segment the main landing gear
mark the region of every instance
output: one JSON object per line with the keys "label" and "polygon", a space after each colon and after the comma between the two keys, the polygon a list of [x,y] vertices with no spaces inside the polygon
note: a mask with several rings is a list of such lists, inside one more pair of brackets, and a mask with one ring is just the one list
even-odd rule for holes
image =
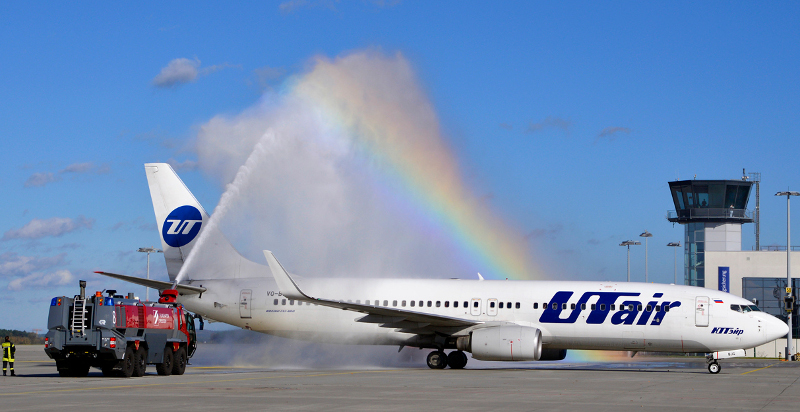
{"label": "main landing gear", "polygon": [[717,360],[708,360],[708,365],[707,367],[709,372],[713,374],[717,374],[721,371],[721,367]]}
{"label": "main landing gear", "polygon": [[468,359],[466,354],[462,351],[453,351],[446,355],[444,351],[438,350],[429,354],[427,358],[427,365],[432,369],[445,369],[448,365],[452,369],[461,369],[466,366]]}

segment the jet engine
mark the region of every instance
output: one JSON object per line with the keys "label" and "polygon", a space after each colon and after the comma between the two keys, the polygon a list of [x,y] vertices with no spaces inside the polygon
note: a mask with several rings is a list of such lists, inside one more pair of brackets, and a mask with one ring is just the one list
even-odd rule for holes
{"label": "jet engine", "polygon": [[471,332],[469,336],[459,337],[456,342],[458,350],[471,352],[474,359],[489,361],[533,361],[541,359],[542,347],[541,331],[537,328],[521,326],[499,326],[478,329]]}

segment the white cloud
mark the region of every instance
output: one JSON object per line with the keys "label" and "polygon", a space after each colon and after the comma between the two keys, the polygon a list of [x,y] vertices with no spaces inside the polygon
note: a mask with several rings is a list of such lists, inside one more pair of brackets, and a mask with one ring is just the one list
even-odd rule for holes
{"label": "white cloud", "polygon": [[229,68],[241,68],[241,65],[234,65],[227,63],[222,64],[209,66],[200,69],[199,74],[200,76],[204,76],[224,69]]}
{"label": "white cloud", "polygon": [[35,287],[59,286],[68,284],[72,282],[74,278],[69,270],[62,269],[54,272],[46,273],[35,273],[19,278],[15,278],[8,283],[8,289],[17,291],[28,288]]}
{"label": "white cloud", "polygon": [[69,165],[65,168],[58,173],[84,173],[89,171],[93,168],[93,163],[89,162],[85,162],[83,163],[76,163]]}
{"label": "white cloud", "polygon": [[607,127],[600,132],[597,137],[595,141],[596,142],[601,139],[605,139],[609,141],[615,140],[617,134],[622,133],[629,134],[633,131],[629,128],[625,127]]}
{"label": "white cloud", "polygon": [[541,131],[545,129],[553,128],[560,129],[565,132],[569,133],[572,123],[571,121],[559,117],[547,116],[543,121],[536,123],[530,123],[526,131],[528,133],[533,133]]}
{"label": "white cloud", "polygon": [[195,81],[199,77],[208,75],[226,68],[241,68],[241,65],[233,65],[229,63],[224,63],[200,68],[201,62],[196,58],[192,60],[185,58],[176,58],[169,62],[167,66],[161,69],[160,73],[152,80],[152,84],[156,87],[161,88],[170,88],[178,85]]}
{"label": "white cloud", "polygon": [[28,178],[24,184],[24,187],[39,187],[44,186],[49,183],[60,180],[60,177],[55,175],[52,173],[46,172],[48,173],[35,173]]}
{"label": "white cloud", "polygon": [[110,165],[107,163],[97,167],[91,162],[84,162],[80,163],[74,163],[69,165],[62,169],[56,174],[49,172],[35,173],[28,178],[24,184],[24,187],[39,187],[44,186],[49,183],[61,180],[63,174],[82,174],[92,172],[96,174],[108,174],[111,170]]}
{"label": "white cloud", "polygon": [[190,171],[195,170],[199,167],[197,161],[191,160],[186,160],[179,162],[171,157],[167,162],[170,165],[177,171]]}
{"label": "white cloud", "polygon": [[273,84],[274,84],[286,74],[286,70],[280,67],[275,67],[265,66],[253,70],[253,75],[257,84],[262,91],[271,89]]}
{"label": "white cloud", "polygon": [[49,257],[22,256],[14,252],[7,252],[0,255],[0,277],[11,276],[18,276],[50,268],[64,263],[64,259],[67,254],[62,253],[58,255]]}
{"label": "white cloud", "polygon": [[308,5],[310,1],[306,0],[290,0],[281,3],[278,7],[282,13],[291,13],[298,9]]}
{"label": "white cloud", "polygon": [[2,238],[2,241],[16,239],[37,239],[50,236],[56,237],[85,228],[91,229],[95,219],[89,219],[81,215],[76,219],[56,217],[48,219],[33,219],[23,227],[18,229],[11,229],[5,232]]}
{"label": "white cloud", "polygon": [[336,3],[339,3],[339,0],[289,0],[281,3],[278,7],[281,12],[285,14],[292,13],[302,8],[317,9],[327,9],[331,11],[337,11],[336,7]]}
{"label": "white cloud", "polygon": [[200,62],[198,59],[192,60],[185,58],[178,58],[170,61],[166,67],[162,68],[159,74],[152,81],[153,85],[160,88],[169,88],[180,84],[194,81],[198,75],[198,69],[200,66]]}

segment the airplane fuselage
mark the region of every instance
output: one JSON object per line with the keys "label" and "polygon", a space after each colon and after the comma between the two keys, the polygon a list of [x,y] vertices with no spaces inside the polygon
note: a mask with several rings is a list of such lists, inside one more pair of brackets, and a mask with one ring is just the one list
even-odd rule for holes
{"label": "airplane fuselage", "polygon": [[[767,314],[750,310],[752,303],[730,294],[703,288],[660,284],[552,281],[495,281],[404,279],[303,279],[303,287],[312,296],[462,319],[483,323],[511,323],[541,329],[543,347],[552,349],[631,350],[673,352],[710,352],[754,347],[777,338],[775,327],[768,326],[779,320]],[[277,336],[330,343],[400,345],[432,347],[434,332],[429,339],[418,331],[425,325],[415,325],[415,333],[404,332],[404,324],[392,324],[399,319],[365,319],[364,313],[326,307],[285,298],[272,278],[241,278],[217,280],[192,280],[190,284],[207,288],[204,294],[182,296],[181,301],[188,309],[211,319]]]}

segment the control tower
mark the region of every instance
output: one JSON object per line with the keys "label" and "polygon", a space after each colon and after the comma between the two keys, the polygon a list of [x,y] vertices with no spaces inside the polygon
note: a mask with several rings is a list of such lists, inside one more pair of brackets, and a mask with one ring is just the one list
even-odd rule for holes
{"label": "control tower", "polygon": [[[694,286],[706,287],[705,258],[705,251],[741,251],[741,224],[754,222],[753,214],[746,207],[753,182],[744,180],[684,180],[668,182],[676,210],[668,211],[667,219],[671,222],[685,225],[685,235],[684,284]],[[717,274],[709,274],[709,287],[715,287]]]}

